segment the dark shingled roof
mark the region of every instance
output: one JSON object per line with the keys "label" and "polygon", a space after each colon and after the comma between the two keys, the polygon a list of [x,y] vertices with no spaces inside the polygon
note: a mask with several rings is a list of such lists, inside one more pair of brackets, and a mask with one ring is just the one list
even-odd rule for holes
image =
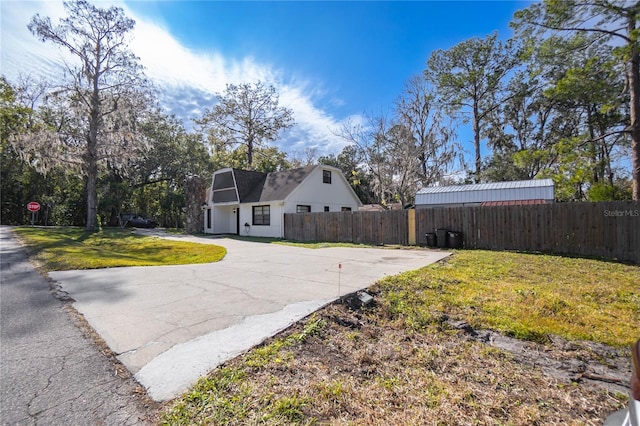
{"label": "dark shingled roof", "polygon": [[254,174],[259,172],[250,172],[239,170],[234,170],[239,193],[241,186],[244,187],[252,186],[252,190],[244,196],[240,193],[240,202],[265,202],[283,200],[318,166],[308,166],[306,167],[277,172],[272,172],[267,174],[261,173],[262,177],[259,182]]}
{"label": "dark shingled roof", "polygon": [[262,172],[252,171],[237,169],[233,169],[239,198],[239,202],[244,202],[251,192],[257,187],[261,186],[268,175]]}

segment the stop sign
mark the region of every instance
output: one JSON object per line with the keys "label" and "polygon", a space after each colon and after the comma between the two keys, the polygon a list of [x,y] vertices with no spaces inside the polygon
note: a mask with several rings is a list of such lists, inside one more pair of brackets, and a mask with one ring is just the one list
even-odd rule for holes
{"label": "stop sign", "polygon": [[27,205],[27,209],[31,212],[35,212],[39,211],[41,206],[40,205],[38,202],[29,202]]}

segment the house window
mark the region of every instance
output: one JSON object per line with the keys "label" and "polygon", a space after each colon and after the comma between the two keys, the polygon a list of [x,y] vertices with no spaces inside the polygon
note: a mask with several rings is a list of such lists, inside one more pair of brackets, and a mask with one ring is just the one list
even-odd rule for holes
{"label": "house window", "polygon": [[296,209],[296,213],[307,213],[311,212],[311,206],[307,205],[297,205]]}
{"label": "house window", "polygon": [[327,170],[323,170],[323,183],[330,184],[331,184],[331,171]]}
{"label": "house window", "polygon": [[342,206],[341,211],[345,212],[349,212],[353,210],[352,209],[351,207],[343,207]]}
{"label": "house window", "polygon": [[324,212],[329,212],[330,210],[329,206],[324,206]]}
{"label": "house window", "polygon": [[253,206],[253,225],[263,225],[267,226],[270,225],[270,208],[269,204],[264,206]]}
{"label": "house window", "polygon": [[207,228],[210,229],[211,229],[212,225],[211,224],[211,215],[212,211],[211,209],[207,209],[206,211],[207,221]]}

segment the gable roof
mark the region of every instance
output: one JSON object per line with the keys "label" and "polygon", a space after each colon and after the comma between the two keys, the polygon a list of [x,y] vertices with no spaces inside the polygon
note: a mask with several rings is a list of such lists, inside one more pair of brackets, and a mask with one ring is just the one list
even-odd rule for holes
{"label": "gable roof", "polygon": [[415,205],[438,205],[495,202],[530,200],[554,200],[554,182],[550,179],[531,180],[491,183],[423,188],[417,192]]}
{"label": "gable roof", "polygon": [[[240,202],[265,202],[283,200],[296,188],[300,185],[305,178],[318,166],[308,166],[306,167],[293,169],[284,171],[272,172],[267,174],[261,173],[263,175],[262,179],[254,184],[252,190],[244,197],[240,195]],[[236,180],[239,192],[241,184],[238,178],[242,179],[246,176],[236,174]]]}
{"label": "gable roof", "polygon": [[468,192],[488,190],[518,189],[525,188],[554,187],[552,179],[537,179],[535,180],[529,180],[487,183],[462,185],[427,187],[420,189],[416,194],[431,194],[440,193],[463,192]]}
{"label": "gable roof", "polygon": [[320,164],[282,171],[267,173],[231,168],[219,169],[213,173],[212,185],[207,192],[207,199],[215,204],[236,203],[255,203],[279,201],[284,201],[317,169],[334,171],[350,191],[359,206],[363,205],[339,169],[331,166]]}

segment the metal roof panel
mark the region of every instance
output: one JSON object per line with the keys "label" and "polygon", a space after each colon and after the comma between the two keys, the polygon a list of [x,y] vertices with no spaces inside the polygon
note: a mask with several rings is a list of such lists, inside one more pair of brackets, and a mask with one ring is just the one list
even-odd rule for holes
{"label": "metal roof panel", "polygon": [[416,205],[436,205],[478,203],[496,201],[525,200],[535,199],[554,200],[554,185],[552,179],[542,179],[537,180],[502,182],[436,187],[430,187],[424,188],[417,192],[416,197]]}

